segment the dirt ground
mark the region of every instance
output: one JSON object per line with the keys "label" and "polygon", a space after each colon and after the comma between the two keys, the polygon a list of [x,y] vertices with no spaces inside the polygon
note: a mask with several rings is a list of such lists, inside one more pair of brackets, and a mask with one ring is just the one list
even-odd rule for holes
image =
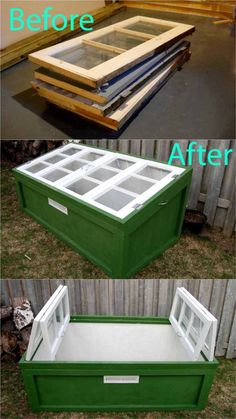
{"label": "dirt ground", "polygon": [[235,405],[236,407],[235,386],[235,361],[231,360],[219,359],[220,363],[209,398],[207,407],[201,412],[182,411],[174,412],[162,412],[140,413],[136,412],[130,413],[71,413],[32,413],[28,405],[27,396],[25,392],[18,364],[11,362],[2,362],[2,376],[1,385],[2,389],[1,406],[1,418],[16,419],[20,418],[29,419],[47,418],[64,419],[98,419],[102,418],[111,419],[126,419],[130,418],[147,419],[183,418],[200,419],[222,419],[235,418],[236,414]]}
{"label": "dirt ground", "polygon": [[[14,178],[11,172],[12,163],[2,161],[2,183],[1,187],[2,203],[2,279],[20,279],[29,278],[34,279],[51,278],[62,278],[66,279],[75,278],[88,279],[107,278],[103,271],[85,258],[71,249],[31,218],[20,211],[17,199]],[[186,279],[195,278],[200,279],[209,278],[230,279],[235,277],[236,258],[235,253],[235,237],[225,238],[219,230],[206,228],[199,236],[188,233],[183,233],[179,241],[137,274],[135,278],[167,278]]]}

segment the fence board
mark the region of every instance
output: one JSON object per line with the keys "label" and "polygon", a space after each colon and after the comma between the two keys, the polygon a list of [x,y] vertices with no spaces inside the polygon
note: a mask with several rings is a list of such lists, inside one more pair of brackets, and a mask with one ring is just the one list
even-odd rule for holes
{"label": "fence board", "polygon": [[[216,356],[225,356],[232,359],[235,355],[236,339],[236,322],[235,315],[236,293],[236,280],[193,280],[70,280],[64,281],[69,289],[69,294],[71,314],[124,315],[135,316],[169,316],[174,294],[177,286],[184,286],[207,308],[212,312],[218,320],[218,330],[216,350]],[[52,294],[58,285],[58,281],[52,280],[1,280],[1,290],[2,294],[1,298],[2,304],[9,304],[12,298],[24,296],[30,300],[34,312],[36,315],[48,299],[48,293]]]}
{"label": "fence board", "polygon": [[223,311],[220,323],[218,327],[218,335],[216,349],[216,353],[220,356],[226,355],[227,346],[230,340],[230,335],[232,328],[233,319],[235,312],[235,307],[236,285],[236,280],[233,279],[228,281],[224,304]]}
{"label": "fence board", "polygon": [[[235,196],[234,192],[235,186],[235,153],[230,154],[229,166],[220,165],[215,167],[210,165],[202,166],[198,163],[198,158],[197,153],[193,153],[193,175],[189,198],[188,207],[194,209],[201,208],[208,217],[208,225],[221,227],[225,236],[230,236],[234,233],[236,219],[235,202]],[[139,156],[145,156],[166,162],[167,163],[174,143],[179,143],[185,159],[187,148],[190,142],[189,140],[148,140],[101,140],[97,141],[97,147],[107,148]],[[228,148],[235,150],[236,140],[199,140],[197,145],[202,145],[207,151],[216,147],[221,150]],[[84,144],[91,144],[91,140],[84,140]]]}
{"label": "fence board", "polygon": [[227,359],[231,359],[236,357],[236,311],[234,314],[234,319],[232,325],[229,341],[227,350],[226,357]]}

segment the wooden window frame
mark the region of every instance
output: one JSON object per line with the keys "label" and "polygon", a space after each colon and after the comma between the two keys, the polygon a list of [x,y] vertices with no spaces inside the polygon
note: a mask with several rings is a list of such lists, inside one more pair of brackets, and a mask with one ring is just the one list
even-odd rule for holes
{"label": "wooden window frame", "polygon": [[[183,287],[181,287],[176,289],[176,291],[172,307],[169,319],[176,333],[182,341],[182,343],[192,360],[198,360],[201,352],[203,353],[208,361],[214,361],[214,352],[216,340],[217,324],[216,318]],[[190,340],[190,335],[194,316],[200,320],[203,325],[195,346],[193,346]],[[186,307],[190,309],[191,315],[189,321],[187,320],[186,331],[180,326],[183,320]],[[178,320],[176,317],[176,312],[179,302],[180,304],[180,312]]]}
{"label": "wooden window frame", "polygon": [[[32,359],[40,344],[43,342],[45,349],[45,353],[48,360],[54,360],[58,349],[67,327],[70,320],[70,310],[69,305],[68,290],[67,286],[60,285],[56,290],[42,309],[38,314],[34,320],[29,342],[26,354],[26,361],[32,360]],[[48,324],[52,318],[52,325],[54,329],[54,341],[52,344],[50,337]],[[61,325],[59,331],[55,325],[56,317],[55,319],[57,309],[59,310],[60,320]]]}
{"label": "wooden window frame", "polygon": [[[140,16],[137,16],[132,18],[76,38],[58,44],[29,55],[29,59],[33,62],[48,69],[53,70],[63,75],[92,87],[98,87],[136,64],[153,55],[163,50],[184,37],[194,32],[194,26],[158,19]],[[86,69],[66,62],[61,59],[51,56],[66,50],[83,44],[89,46],[95,47],[105,51],[109,51],[116,52],[118,55],[90,69]],[[96,39],[115,31],[143,39],[145,42],[128,50],[97,42]],[[126,27],[139,22],[146,22],[171,27],[165,32],[157,36],[131,30]]]}

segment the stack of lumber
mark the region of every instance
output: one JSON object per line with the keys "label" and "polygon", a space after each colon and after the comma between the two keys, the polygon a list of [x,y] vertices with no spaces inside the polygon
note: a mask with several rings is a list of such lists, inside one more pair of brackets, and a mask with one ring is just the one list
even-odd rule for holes
{"label": "stack of lumber", "polygon": [[32,83],[33,88],[48,101],[54,104],[114,130],[119,130],[167,81],[190,57],[190,43],[183,39],[195,30],[193,26],[139,16],[119,23],[32,54],[28,58],[41,66],[34,72],[35,79]]}
{"label": "stack of lumber", "polygon": [[[42,31],[13,44],[1,50],[0,51],[0,59],[1,71],[6,69],[10,67],[19,62],[28,58],[28,54],[41,49],[47,46],[53,45],[57,42],[61,42],[71,37],[78,33],[83,32],[78,21],[75,21],[74,24],[75,29],[71,32],[70,25],[65,29],[58,31],[52,28]],[[91,12],[94,19],[94,23],[96,24],[110,17],[119,12],[125,8],[125,6],[117,3],[97,9],[96,9]]]}
{"label": "stack of lumber", "polygon": [[180,1],[174,0],[170,1],[162,0],[144,0],[140,1],[136,0],[120,0],[120,3],[129,8],[138,8],[166,12],[186,14],[203,16],[216,18],[227,19],[231,20],[235,18],[235,9],[236,1],[226,0],[222,1],[202,0],[188,0]]}

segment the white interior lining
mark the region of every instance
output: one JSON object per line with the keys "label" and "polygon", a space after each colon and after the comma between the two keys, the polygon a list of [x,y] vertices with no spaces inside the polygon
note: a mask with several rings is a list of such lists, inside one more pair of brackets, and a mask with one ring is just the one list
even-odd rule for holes
{"label": "white interior lining", "polygon": [[[181,339],[177,335],[171,325],[159,324],[140,324],[118,323],[81,323],[69,323],[66,331],[56,355],[55,361],[110,362],[146,362],[191,361],[191,360],[186,350],[181,343]],[[44,350],[43,344],[41,344],[32,361],[43,361],[47,359]],[[202,355],[200,355],[198,360],[203,361]]]}

